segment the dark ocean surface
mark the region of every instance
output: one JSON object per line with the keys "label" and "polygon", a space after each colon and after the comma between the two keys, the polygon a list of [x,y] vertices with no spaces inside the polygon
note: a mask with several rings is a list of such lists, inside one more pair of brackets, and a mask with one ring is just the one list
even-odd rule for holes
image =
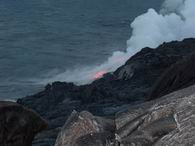
{"label": "dark ocean surface", "polygon": [[158,11],[163,0],[81,0],[0,0],[0,100],[10,100],[25,96],[39,91],[45,86],[36,82],[54,74],[60,73],[74,68],[100,64],[106,60],[114,51],[126,49],[126,40],[131,36],[130,24],[135,17],[145,12],[149,8],[154,8]]}

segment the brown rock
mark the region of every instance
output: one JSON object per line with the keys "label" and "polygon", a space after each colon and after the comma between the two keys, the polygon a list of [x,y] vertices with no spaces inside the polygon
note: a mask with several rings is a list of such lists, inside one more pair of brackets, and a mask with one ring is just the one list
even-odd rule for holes
{"label": "brown rock", "polygon": [[36,134],[42,130],[47,127],[47,125],[45,121],[39,116],[34,112],[16,103],[3,101],[0,101],[0,146],[31,146],[32,144],[33,139]]}

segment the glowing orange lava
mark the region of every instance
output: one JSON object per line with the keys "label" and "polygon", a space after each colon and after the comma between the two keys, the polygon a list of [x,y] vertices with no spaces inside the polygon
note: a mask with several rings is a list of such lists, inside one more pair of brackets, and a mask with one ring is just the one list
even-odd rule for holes
{"label": "glowing orange lava", "polygon": [[96,73],[93,77],[94,79],[98,79],[102,77],[104,77],[102,76],[108,72],[105,71],[100,71]]}

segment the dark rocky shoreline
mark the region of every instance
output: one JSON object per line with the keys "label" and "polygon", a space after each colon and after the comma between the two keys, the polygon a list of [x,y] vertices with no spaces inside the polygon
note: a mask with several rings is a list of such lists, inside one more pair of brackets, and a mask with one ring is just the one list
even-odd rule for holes
{"label": "dark rocky shoreline", "polygon": [[[39,134],[36,138],[33,145],[38,146],[53,146],[59,131],[73,110],[77,110],[79,112],[85,110],[90,112],[94,115],[101,116],[113,119],[115,118],[115,113],[121,111],[125,111],[132,105],[143,103],[151,97],[149,96],[156,92],[160,93],[164,86],[160,86],[159,90],[155,90],[159,81],[163,82],[164,78],[159,79],[168,68],[172,74],[171,66],[185,58],[188,58],[195,50],[195,39],[186,39],[180,42],[179,41],[175,41],[168,43],[164,43],[155,49],[149,48],[144,48],[132,57],[122,66],[112,73],[108,73],[102,78],[88,85],[77,86],[72,83],[60,82],[56,82],[46,86],[44,91],[31,96],[28,96],[24,98],[18,99],[18,103],[34,110],[47,120],[49,125],[48,129],[42,133]],[[174,88],[165,94],[184,88],[182,85],[178,88]],[[185,84],[185,87],[192,85],[194,82],[190,84]],[[167,85],[168,81],[164,84]],[[174,76],[170,79],[174,78]]]}

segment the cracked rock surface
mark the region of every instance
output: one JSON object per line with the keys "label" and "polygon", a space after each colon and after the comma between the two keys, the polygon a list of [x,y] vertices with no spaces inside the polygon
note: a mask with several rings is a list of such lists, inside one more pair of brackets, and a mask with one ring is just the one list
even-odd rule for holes
{"label": "cracked rock surface", "polygon": [[189,87],[172,93],[155,100],[148,102],[132,106],[127,110],[116,114],[114,121],[107,119],[94,116],[88,112],[80,112],[82,113],[73,112],[62,129],[59,135],[55,146],[63,146],[67,145],[72,146],[152,146],[177,146],[192,146],[195,142],[195,85]]}
{"label": "cracked rock surface", "polygon": [[122,113],[118,113],[116,117],[116,138],[122,146],[152,146],[150,145],[159,146],[173,146],[177,145],[182,146],[186,146],[195,144],[195,89],[195,85],[186,88],[172,93],[156,100],[132,107],[127,111]]}
{"label": "cracked rock surface", "polygon": [[114,138],[114,135],[115,125],[113,120],[106,119],[98,117],[93,116],[92,114],[86,111],[81,112],[79,113],[75,111],[73,111],[63,127],[61,132],[59,133],[55,146],[88,146],[86,145],[93,146],[100,146],[110,142],[110,140]]}

